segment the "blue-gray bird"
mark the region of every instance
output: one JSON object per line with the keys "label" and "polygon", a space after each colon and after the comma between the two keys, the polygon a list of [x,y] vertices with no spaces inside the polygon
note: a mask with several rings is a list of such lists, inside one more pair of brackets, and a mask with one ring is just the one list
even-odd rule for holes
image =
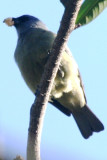
{"label": "blue-gray bird", "polygon": [[[29,15],[23,15],[23,16],[16,18],[8,18],[3,21],[10,26],[15,26],[16,30],[17,30],[18,38],[17,44],[14,56],[15,56],[15,60],[26,83],[33,93],[35,94],[37,89],[40,82],[41,76],[44,70],[44,67],[49,57],[49,56],[56,34],[48,30],[48,29],[39,19]],[[87,138],[92,135],[93,132],[98,132],[104,129],[103,125],[100,121],[92,112],[88,107],[87,104],[85,95],[81,78],[77,65],[68,47],[66,46],[65,50],[63,53],[62,58],[59,69],[56,76],[51,93],[49,102],[59,109],[61,111],[64,113],[69,116],[72,114],[84,138]]]}

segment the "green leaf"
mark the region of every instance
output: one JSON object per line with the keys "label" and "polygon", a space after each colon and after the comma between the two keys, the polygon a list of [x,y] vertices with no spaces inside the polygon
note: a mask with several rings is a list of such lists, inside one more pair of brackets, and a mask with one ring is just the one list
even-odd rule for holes
{"label": "green leaf", "polygon": [[98,16],[107,6],[107,0],[85,0],[82,5],[79,12],[76,20],[76,24],[78,25],[80,23],[82,25],[88,24],[90,22]]}

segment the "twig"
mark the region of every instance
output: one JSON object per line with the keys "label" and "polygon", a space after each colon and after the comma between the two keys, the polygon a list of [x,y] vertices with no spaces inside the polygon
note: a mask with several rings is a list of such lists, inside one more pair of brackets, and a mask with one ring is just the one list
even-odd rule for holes
{"label": "twig", "polygon": [[76,29],[82,26],[80,23],[74,26],[76,27],[73,29]]}
{"label": "twig", "polygon": [[49,59],[45,67],[45,71],[44,72],[40,83],[39,92],[35,101],[31,108],[30,121],[28,137],[27,156],[27,160],[40,160],[40,142],[41,134],[43,123],[46,107],[55,77],[58,70],[61,59],[61,56],[65,47],[67,41],[71,32],[74,30],[75,26],[75,22],[82,0],[60,0],[63,4],[65,6],[65,10],[61,23],[58,33],[53,45],[50,55]]}

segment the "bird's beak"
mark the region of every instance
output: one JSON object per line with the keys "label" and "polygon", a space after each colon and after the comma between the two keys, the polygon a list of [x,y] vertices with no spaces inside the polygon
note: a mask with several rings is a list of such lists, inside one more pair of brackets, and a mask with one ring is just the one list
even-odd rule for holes
{"label": "bird's beak", "polygon": [[9,26],[13,26],[14,24],[14,22],[12,18],[6,18],[8,19],[4,19],[3,23],[5,23]]}

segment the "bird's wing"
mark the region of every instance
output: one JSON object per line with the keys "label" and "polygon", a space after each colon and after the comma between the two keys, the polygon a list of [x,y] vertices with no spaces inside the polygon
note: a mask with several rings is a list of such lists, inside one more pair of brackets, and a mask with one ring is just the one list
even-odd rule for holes
{"label": "bird's wing", "polygon": [[[79,69],[78,70],[78,77],[80,80],[80,85],[82,89],[86,103],[87,103],[87,100],[85,94],[84,87],[81,76]],[[71,57],[72,57],[72,54],[68,47],[66,45],[66,50],[65,50],[67,54]]]}
{"label": "bird's wing", "polygon": [[48,102],[50,103],[58,109],[63,113],[68,116],[72,115],[71,114],[71,111],[62,105],[61,103],[54,99],[50,99],[52,100]]}
{"label": "bird's wing", "polygon": [[81,74],[80,73],[78,69],[78,76],[80,80],[80,85],[83,91],[84,97],[87,104],[87,100],[85,95],[84,86],[82,82]]}

